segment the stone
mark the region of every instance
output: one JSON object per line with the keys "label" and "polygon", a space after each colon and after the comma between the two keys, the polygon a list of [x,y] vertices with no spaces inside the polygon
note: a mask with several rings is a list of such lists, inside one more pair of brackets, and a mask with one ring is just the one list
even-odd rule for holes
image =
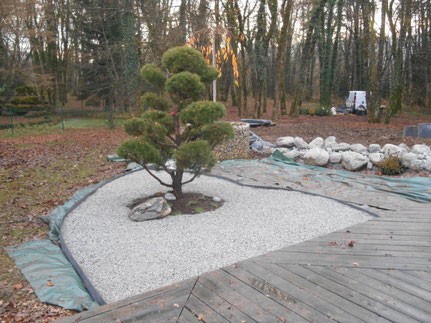
{"label": "stone", "polygon": [[330,155],[333,151],[332,148],[328,147],[327,146],[326,150]]}
{"label": "stone", "polygon": [[427,145],[421,144],[417,144],[413,146],[411,152],[415,153],[416,154],[422,154],[427,155],[431,154],[431,149]]}
{"label": "stone", "polygon": [[391,155],[395,156],[400,157],[406,153],[408,152],[404,149],[398,146],[391,144],[385,144],[383,148],[383,153],[387,156]]}
{"label": "stone", "polygon": [[340,163],[342,158],[342,153],[340,152],[334,152],[329,155],[329,162],[335,164]]}
{"label": "stone", "polygon": [[271,155],[276,149],[270,146],[263,146],[262,151],[263,154],[267,155]]}
{"label": "stone", "polygon": [[177,199],[174,194],[168,192],[168,193],[165,194],[164,197],[167,201],[175,201]]}
{"label": "stone", "polygon": [[373,168],[373,163],[369,161],[367,164],[367,169],[372,170]]}
{"label": "stone", "polygon": [[221,199],[219,197],[215,196],[211,199],[215,202],[221,202]]}
{"label": "stone", "polygon": [[284,147],[289,147],[287,148],[294,146],[294,138],[290,136],[286,136],[288,137],[279,137],[276,141],[276,145]]}
{"label": "stone", "polygon": [[309,148],[323,148],[324,146],[324,142],[323,138],[319,137],[316,138],[309,143]]}
{"label": "stone", "polygon": [[332,146],[332,145],[336,144],[336,137],[334,136],[330,136],[326,138],[324,143],[324,147],[327,148],[331,148]]}
{"label": "stone", "polygon": [[332,145],[332,147],[331,147],[335,152],[340,151],[345,151],[350,150],[350,144],[344,143],[337,143],[339,144],[335,143],[337,144]]}
{"label": "stone", "polygon": [[305,163],[310,165],[319,166],[324,166],[328,163],[329,159],[329,153],[325,150],[321,148],[311,148],[303,157]]}
{"label": "stone", "polygon": [[407,126],[405,127],[404,128],[404,137],[410,137],[417,138],[418,136],[418,126]]}
{"label": "stone", "polygon": [[402,143],[398,145],[399,147],[404,149],[408,152],[411,150],[409,148],[406,144]]}
{"label": "stone", "polygon": [[287,157],[288,158],[289,158],[293,160],[297,159],[300,155],[300,151],[296,149],[293,149],[288,152],[283,154]]}
{"label": "stone", "polygon": [[384,158],[384,154],[380,153],[376,152],[378,153],[370,153],[368,156],[368,157],[373,164],[378,166]]}
{"label": "stone", "polygon": [[424,160],[419,160],[418,155],[412,152],[409,153],[407,153],[400,157],[401,164],[405,167],[415,171],[419,171],[423,169],[425,165],[425,164]]}
{"label": "stone", "polygon": [[422,123],[418,125],[418,137],[420,138],[427,139],[431,139],[431,124],[427,123]]}
{"label": "stone", "polygon": [[276,148],[276,150],[277,150],[284,154],[289,152],[290,150],[287,148]]}
{"label": "stone", "polygon": [[426,160],[424,162],[424,167],[423,165],[424,170],[429,171],[427,172],[431,172],[431,156],[428,156]]}
{"label": "stone", "polygon": [[129,212],[128,216],[131,221],[139,222],[156,219],[163,218],[167,216],[171,213],[171,209],[166,200],[162,197],[156,197],[149,200],[143,203],[138,205]]}
{"label": "stone", "polygon": [[369,151],[370,155],[372,153],[379,153],[381,150],[381,146],[378,144],[370,144],[369,147]]}
{"label": "stone", "polygon": [[346,169],[352,171],[360,170],[366,166],[369,160],[369,158],[359,153],[351,151],[346,151],[348,152],[343,152],[342,157],[342,166]]}
{"label": "stone", "polygon": [[301,149],[303,150],[299,150],[299,156],[302,160],[303,159],[305,155],[308,151],[307,149]]}
{"label": "stone", "polygon": [[309,145],[300,137],[295,137],[294,140],[294,146],[299,149],[308,149],[309,147]]}
{"label": "stone", "polygon": [[130,162],[132,163],[128,163],[127,166],[126,171],[130,171],[140,168],[141,168],[143,167],[135,162]]}
{"label": "stone", "polygon": [[364,146],[361,144],[352,144],[350,147],[351,150],[358,153],[364,154],[368,154],[368,149]]}

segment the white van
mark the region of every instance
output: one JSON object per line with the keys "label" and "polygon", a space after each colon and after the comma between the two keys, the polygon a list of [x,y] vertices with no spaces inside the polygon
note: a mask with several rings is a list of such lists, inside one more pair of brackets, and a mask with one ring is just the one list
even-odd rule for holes
{"label": "white van", "polygon": [[351,91],[350,90],[349,95],[346,99],[346,107],[350,109],[351,109],[352,113],[360,115],[364,115],[367,113],[366,92],[367,91]]}

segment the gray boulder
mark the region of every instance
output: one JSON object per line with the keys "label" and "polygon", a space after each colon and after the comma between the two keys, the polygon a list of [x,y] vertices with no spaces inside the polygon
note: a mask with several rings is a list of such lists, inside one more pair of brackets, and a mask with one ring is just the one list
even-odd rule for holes
{"label": "gray boulder", "polygon": [[384,154],[380,153],[376,152],[378,153],[371,153],[367,156],[374,165],[379,165],[380,162],[383,161],[384,157]]}
{"label": "gray boulder", "polygon": [[325,150],[321,148],[312,148],[305,154],[303,158],[305,163],[310,165],[319,166],[324,166],[328,163],[329,159],[329,153]]}
{"label": "gray boulder", "polygon": [[369,160],[368,157],[365,156],[356,152],[351,151],[347,151],[342,154],[342,166],[346,169],[352,171],[360,170],[366,166]]}
{"label": "gray boulder", "polygon": [[345,151],[350,150],[350,144],[344,143],[337,143],[331,146],[333,147],[331,147],[335,152],[340,151]]}
{"label": "gray boulder", "polygon": [[369,161],[367,164],[367,169],[372,170],[373,168],[373,163]]}
{"label": "gray boulder", "polygon": [[405,149],[408,153],[410,149],[409,148],[406,144],[402,143],[398,145],[399,147]]}
{"label": "gray boulder", "polygon": [[211,199],[215,202],[221,202],[221,199],[219,197],[215,196]]}
{"label": "gray boulder", "polygon": [[326,138],[324,143],[324,147],[327,148],[332,148],[332,145],[336,144],[336,137],[334,136],[330,136]]}
{"label": "gray boulder", "polygon": [[412,153],[418,154],[422,154],[427,155],[431,154],[431,149],[427,145],[421,144],[417,144],[412,147]]}
{"label": "gray boulder", "polygon": [[322,148],[324,147],[324,143],[325,143],[323,139],[324,138],[318,137],[316,138],[309,143],[309,148]]}
{"label": "gray boulder", "polygon": [[295,137],[294,140],[294,146],[298,149],[308,149],[309,147],[309,145],[300,137]]}
{"label": "gray boulder", "polygon": [[412,152],[409,153],[407,153],[400,157],[400,161],[403,166],[415,171],[419,171],[425,168],[425,161],[418,158],[418,155]]}
{"label": "gray boulder", "polygon": [[307,149],[301,149],[303,150],[299,150],[299,156],[302,160],[308,151]]}
{"label": "gray boulder", "polygon": [[340,163],[342,158],[342,153],[340,152],[334,152],[329,155],[329,162],[335,164]]}
{"label": "gray boulder", "polygon": [[276,141],[276,145],[284,147],[288,147],[288,148],[293,146],[294,144],[294,138],[290,136],[286,136],[288,137],[279,137]]}
{"label": "gray boulder", "polygon": [[169,193],[169,192],[165,194],[164,197],[167,201],[175,201],[176,199],[175,195],[171,193]]}
{"label": "gray boulder", "polygon": [[386,144],[383,148],[383,153],[387,156],[391,155],[399,157],[407,153],[407,150],[398,146],[391,144]]}
{"label": "gray boulder", "polygon": [[139,222],[156,219],[163,218],[167,216],[171,213],[171,209],[166,200],[162,197],[157,197],[149,200],[143,203],[138,205],[129,212],[128,216],[131,221]]}
{"label": "gray boulder", "polygon": [[284,154],[289,152],[290,150],[287,148],[275,148],[278,150],[282,153]]}
{"label": "gray boulder", "polygon": [[378,144],[370,144],[369,147],[369,152],[370,154],[375,153],[379,153],[381,150],[381,146]]}
{"label": "gray boulder", "polygon": [[350,147],[351,150],[358,153],[365,154],[367,155],[368,153],[368,149],[364,146],[361,144],[352,144]]}
{"label": "gray boulder", "polygon": [[293,149],[288,152],[283,154],[287,157],[293,160],[297,159],[299,157],[300,153],[298,149]]}
{"label": "gray boulder", "polygon": [[431,156],[428,156],[426,160],[424,162],[424,167],[423,165],[424,170],[429,171],[427,172],[431,172]]}

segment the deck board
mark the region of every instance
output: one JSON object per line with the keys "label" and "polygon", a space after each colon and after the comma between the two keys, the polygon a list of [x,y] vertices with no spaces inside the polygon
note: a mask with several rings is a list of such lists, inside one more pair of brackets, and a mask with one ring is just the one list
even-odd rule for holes
{"label": "deck board", "polygon": [[[386,322],[390,321],[407,322],[430,321],[431,315],[431,204],[420,204],[416,207],[394,211],[377,211],[379,216],[369,221],[225,267],[160,289],[135,296],[60,320],[62,322],[180,322],[327,322],[334,320],[346,322]],[[352,248],[348,246],[349,241],[354,241]]]}

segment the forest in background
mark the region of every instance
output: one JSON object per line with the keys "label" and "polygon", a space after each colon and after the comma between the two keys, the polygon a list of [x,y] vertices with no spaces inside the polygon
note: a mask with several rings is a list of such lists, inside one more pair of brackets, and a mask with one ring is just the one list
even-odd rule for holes
{"label": "forest in background", "polygon": [[[259,117],[273,104],[272,119],[284,114],[297,116],[303,101],[318,98],[320,106],[329,106],[338,98],[345,98],[350,90],[366,90],[368,94],[368,118],[370,122],[389,122],[392,115],[407,107],[418,106],[425,112],[431,113],[431,2],[424,0],[384,0],[378,1],[320,0],[119,0],[1,0],[0,5],[0,84],[1,100],[6,103],[13,95],[16,87],[28,84],[37,88],[38,95],[57,108],[72,96],[88,105],[101,104],[117,111],[141,109],[140,96],[148,87],[139,80],[139,68],[147,63],[160,64],[162,54],[169,48],[187,44],[201,50],[209,64],[213,63],[213,55],[220,74],[217,84],[217,99],[223,101],[231,100],[239,115]],[[379,109],[383,102],[389,106],[385,111]],[[254,101],[250,112],[248,100]],[[208,88],[210,99],[212,88]]]}

